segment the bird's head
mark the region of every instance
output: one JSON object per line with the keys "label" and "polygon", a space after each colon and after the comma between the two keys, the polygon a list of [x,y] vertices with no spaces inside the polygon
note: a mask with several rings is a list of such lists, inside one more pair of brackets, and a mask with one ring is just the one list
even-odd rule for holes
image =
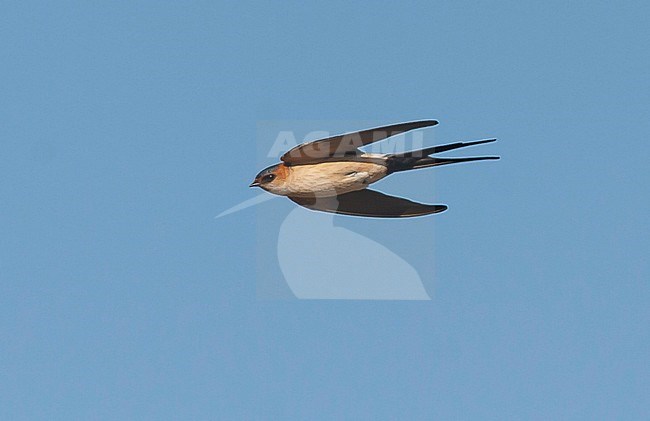
{"label": "bird's head", "polygon": [[250,185],[250,187],[259,187],[274,194],[281,194],[285,181],[285,168],[283,164],[277,164],[272,166],[271,166],[264,169],[257,174],[254,180]]}

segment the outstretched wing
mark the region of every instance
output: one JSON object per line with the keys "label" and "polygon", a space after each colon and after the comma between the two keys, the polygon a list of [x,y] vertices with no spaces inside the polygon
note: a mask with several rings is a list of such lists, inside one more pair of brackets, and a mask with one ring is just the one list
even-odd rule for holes
{"label": "outstretched wing", "polygon": [[342,157],[363,153],[357,149],[362,146],[394,136],[408,131],[425,127],[434,126],[439,123],[435,120],[423,120],[396,124],[369,129],[335,136],[306,143],[296,146],[284,154],[280,159],[287,165],[301,165],[320,162],[331,157]]}
{"label": "outstretched wing", "polygon": [[388,218],[394,218],[422,216],[441,212],[447,209],[447,205],[430,205],[418,203],[402,198],[391,196],[373,190],[365,189],[336,196],[324,197],[295,197],[289,196],[289,199],[302,206],[312,210],[356,216]]}

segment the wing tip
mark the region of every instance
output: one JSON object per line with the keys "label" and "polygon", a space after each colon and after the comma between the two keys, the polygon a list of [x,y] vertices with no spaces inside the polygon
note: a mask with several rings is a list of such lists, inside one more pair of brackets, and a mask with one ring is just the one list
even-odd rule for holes
{"label": "wing tip", "polygon": [[428,206],[432,207],[431,212],[423,214],[422,216],[433,214],[441,213],[447,210],[448,208],[448,206],[443,204],[440,204],[436,205],[428,205]]}
{"label": "wing tip", "polygon": [[422,123],[426,123],[426,126],[422,126],[424,127],[428,127],[435,126],[439,124],[439,121],[434,119],[428,119],[426,120],[422,120]]}
{"label": "wing tip", "polygon": [[415,204],[421,207],[423,207],[426,209],[421,209],[415,212],[405,212],[399,215],[393,215],[390,217],[397,218],[421,217],[425,216],[441,213],[447,210],[448,206],[443,204],[429,205],[415,202]]}

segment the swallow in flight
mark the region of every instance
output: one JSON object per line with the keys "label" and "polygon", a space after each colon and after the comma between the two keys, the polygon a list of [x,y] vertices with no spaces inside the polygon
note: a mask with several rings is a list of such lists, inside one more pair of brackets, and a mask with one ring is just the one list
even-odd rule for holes
{"label": "swallow in flight", "polygon": [[300,144],[287,152],[280,158],[282,162],[262,170],[255,178],[250,187],[259,187],[273,194],[286,196],[297,204],[312,210],[349,215],[371,217],[412,217],[438,213],[447,209],[446,205],[423,204],[368,189],[369,185],[378,181],[392,173],[449,164],[473,161],[500,159],[496,156],[454,158],[434,157],[430,155],[460,148],[492,142],[496,139],[452,143],[408,152],[388,154],[365,153],[358,148],[405,132],[439,124],[434,119],[396,124],[344,134]]}

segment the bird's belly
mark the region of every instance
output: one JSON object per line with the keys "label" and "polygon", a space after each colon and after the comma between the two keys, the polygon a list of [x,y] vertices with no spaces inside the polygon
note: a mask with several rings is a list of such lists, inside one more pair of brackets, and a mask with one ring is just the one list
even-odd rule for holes
{"label": "bird's belly", "polygon": [[370,184],[386,176],[387,168],[380,164],[360,162],[331,162],[308,165],[302,165],[291,167],[291,173],[286,185],[288,195],[299,196],[309,196],[314,195],[331,196],[364,189]]}

